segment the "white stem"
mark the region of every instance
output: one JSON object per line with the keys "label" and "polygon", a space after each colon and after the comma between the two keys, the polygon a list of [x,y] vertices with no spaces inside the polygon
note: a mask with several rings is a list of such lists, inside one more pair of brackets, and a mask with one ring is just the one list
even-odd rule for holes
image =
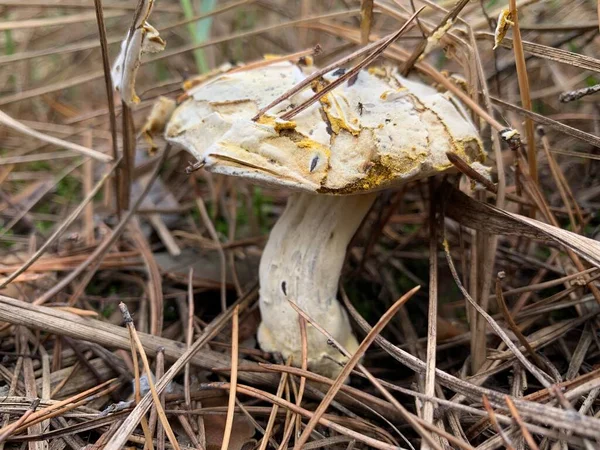
{"label": "white stem", "polygon": [[[341,196],[312,195],[303,193],[291,195],[285,210],[272,230],[261,259],[259,272],[260,290],[260,307],[262,319],[258,334],[259,343],[262,349],[269,352],[280,352],[285,359],[292,355],[294,364],[299,365],[301,361],[301,342],[298,315],[291,307],[288,300],[293,301],[317,323],[322,326],[350,352],[354,352],[358,344],[352,332],[346,312],[336,298],[339,279],[348,244],[375,199],[377,194]],[[333,347],[327,344],[327,338],[307,324],[308,350],[308,362],[311,369],[331,377],[341,369],[334,361],[342,362],[346,359]]]}

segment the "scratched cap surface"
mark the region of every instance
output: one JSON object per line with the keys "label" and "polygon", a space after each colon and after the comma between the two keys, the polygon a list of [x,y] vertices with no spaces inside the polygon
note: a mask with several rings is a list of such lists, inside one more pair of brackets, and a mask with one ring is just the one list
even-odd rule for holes
{"label": "scratched cap surface", "polygon": [[[338,194],[356,194],[378,190],[411,180],[430,176],[453,167],[446,156],[446,152],[454,152],[470,164],[481,163],[485,156],[478,134],[463,108],[453,98],[417,81],[402,78],[394,68],[372,68],[361,72],[288,121],[278,119],[284,112],[309,99],[315,93],[309,88],[296,94],[271,109],[257,121],[251,121],[259,110],[300,82],[306,75],[298,66],[289,62],[280,62],[258,68],[222,74],[190,89],[185,100],[175,110],[166,128],[166,139],[184,148],[199,160],[205,162],[205,169],[215,173],[244,177],[258,182],[308,192]],[[334,70],[324,77],[324,83],[332,81],[341,73]]]}

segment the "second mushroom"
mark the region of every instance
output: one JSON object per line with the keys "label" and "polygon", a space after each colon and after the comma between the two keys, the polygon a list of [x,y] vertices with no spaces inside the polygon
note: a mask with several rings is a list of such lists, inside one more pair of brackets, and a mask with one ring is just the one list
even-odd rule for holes
{"label": "second mushroom", "polygon": [[[374,67],[361,72],[288,121],[278,119],[282,114],[315,95],[310,89],[296,93],[253,121],[258,111],[302,81],[311,69],[288,62],[278,62],[256,68],[222,73],[190,89],[167,125],[166,138],[181,146],[202,162],[207,170],[285,189],[290,192],[287,207],[271,231],[261,259],[259,270],[261,324],[258,331],[258,341],[264,351],[277,352],[299,364],[301,360],[301,341],[298,316],[288,302],[294,302],[352,353],[358,347],[347,314],[337,299],[338,284],[348,244],[381,190],[448,170],[452,165],[446,157],[446,152],[453,152],[472,165],[480,165],[484,158],[483,148],[475,128],[460,105],[453,98],[419,82],[402,78],[393,67]],[[308,325],[307,331],[309,368],[327,376],[334,376],[346,359],[319,331]],[[334,80],[344,72],[338,69],[318,80],[321,86]]]}

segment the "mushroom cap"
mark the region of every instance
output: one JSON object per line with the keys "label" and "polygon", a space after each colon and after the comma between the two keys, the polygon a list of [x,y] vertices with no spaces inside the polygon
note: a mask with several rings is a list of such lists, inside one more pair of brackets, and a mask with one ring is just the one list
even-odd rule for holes
{"label": "mushroom cap", "polygon": [[[278,116],[310,98],[315,92],[307,88],[275,106],[256,121],[251,120],[259,110],[303,80],[306,75],[301,68],[290,62],[277,62],[263,67],[223,74],[189,90],[186,99],[175,110],[166,128],[166,140],[181,146],[205,164],[204,168],[212,172],[241,177],[261,183],[312,193],[353,194],[375,191],[408,181],[433,175],[451,168],[446,152],[454,152],[469,164],[484,161],[485,153],[477,132],[462,106],[452,97],[420,82],[401,77],[395,68],[374,67],[360,72],[288,121],[280,120]],[[325,75],[319,83],[330,83],[344,72],[337,70]]]}

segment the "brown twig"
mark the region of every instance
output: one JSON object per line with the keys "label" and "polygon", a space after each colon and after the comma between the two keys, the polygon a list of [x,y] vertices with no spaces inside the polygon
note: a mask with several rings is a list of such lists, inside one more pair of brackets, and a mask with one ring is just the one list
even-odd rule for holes
{"label": "brown twig", "polygon": [[[109,58],[108,43],[104,18],[102,0],[94,0],[94,4],[99,34],[102,58],[104,78],[108,107],[111,138],[111,143],[114,161],[118,160],[117,167],[121,161],[119,157],[117,129],[114,95]],[[120,200],[119,188],[121,184],[120,177],[121,177],[120,170],[116,170],[114,185],[116,189],[117,209],[117,216],[120,217],[122,206]]]}
{"label": "brown twig", "polygon": [[495,287],[496,299],[499,305],[504,318],[512,331],[520,342],[524,347],[539,368],[543,369],[544,365],[543,363],[529,343],[526,337],[522,333],[512,316],[506,304],[502,290],[501,284],[502,274],[497,275]]}
{"label": "brown twig", "polygon": [[34,399],[31,403],[29,407],[25,413],[17,420],[13,423],[0,429],[0,443],[3,443],[11,434],[25,423],[28,419],[36,410],[39,405],[40,401],[39,399]]}
{"label": "brown twig", "polygon": [[502,429],[498,423],[495,413],[492,407],[489,402],[488,398],[484,395],[482,398],[482,403],[488,414],[489,419],[492,424],[498,433],[504,443],[507,450],[515,450],[506,434]]}

